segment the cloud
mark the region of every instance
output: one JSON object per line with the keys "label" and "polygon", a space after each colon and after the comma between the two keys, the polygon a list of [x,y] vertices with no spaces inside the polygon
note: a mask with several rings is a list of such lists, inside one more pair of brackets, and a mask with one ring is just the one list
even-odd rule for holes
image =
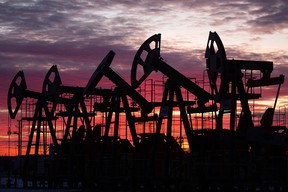
{"label": "cloud", "polygon": [[213,26],[221,26],[232,24],[236,26],[235,31],[248,31],[253,34],[255,33],[262,34],[269,34],[284,30],[288,28],[287,19],[288,21],[288,5],[286,1],[282,0],[271,1],[267,0],[263,1],[262,0],[250,1],[239,0],[233,1],[223,1],[217,0],[215,1],[203,0],[201,1],[180,1],[183,9],[190,9],[195,12],[203,14],[201,15],[206,15],[206,23],[209,23]]}
{"label": "cloud", "polygon": [[255,10],[251,11],[251,15],[252,15],[256,18],[247,21],[247,24],[252,28],[250,29],[256,31],[259,33],[273,33],[276,31],[280,31],[288,28],[288,22],[287,24],[288,16],[288,7],[287,3],[283,0],[272,1],[260,1],[255,3]]}
{"label": "cloud", "polygon": [[[267,33],[285,28],[287,7],[283,0],[274,2],[266,1],[245,1],[239,0],[231,2],[215,1],[177,1],[173,0],[151,1],[140,1],[134,2],[127,0],[123,0],[115,2],[107,1],[100,1],[76,0],[64,2],[37,0],[26,3],[19,1],[8,1],[0,5],[0,20],[2,24],[0,31],[0,55],[2,62],[0,67],[7,67],[16,69],[35,70],[47,70],[48,66],[56,63],[62,70],[77,69],[87,70],[97,63],[112,49],[116,52],[115,62],[120,73],[126,74],[129,70],[132,60],[137,49],[145,39],[155,31],[169,25],[178,19],[184,25],[191,26],[196,25],[209,23],[213,26],[223,27],[232,24],[228,30],[237,31],[249,30],[253,27],[266,29]],[[193,63],[197,66],[204,61],[200,53],[200,48],[196,48],[199,53],[197,57],[189,53],[193,47],[177,50],[184,43],[175,41],[166,41],[170,44],[174,43],[164,56],[174,64],[181,59],[181,68],[186,69],[186,65]],[[184,29],[180,25],[175,28]],[[266,30],[259,30],[263,33]],[[247,29],[242,27],[246,25]],[[259,36],[254,38],[259,39]]]}

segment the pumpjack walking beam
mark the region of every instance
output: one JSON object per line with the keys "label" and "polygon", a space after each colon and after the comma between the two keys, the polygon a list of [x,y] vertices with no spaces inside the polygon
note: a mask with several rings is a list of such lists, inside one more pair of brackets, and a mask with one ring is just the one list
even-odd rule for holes
{"label": "pumpjack walking beam", "polygon": [[[134,145],[137,145],[138,141],[134,124],[133,119],[131,115],[131,111],[129,108],[127,98],[126,96],[129,96],[134,101],[139,104],[139,105],[141,109],[141,116],[145,117],[151,112],[154,107],[153,104],[151,104],[140,94],[133,88],[123,79],[114,71],[110,68],[110,66],[115,55],[114,51],[110,51],[105,57],[96,69],[88,82],[86,87],[83,92],[83,95],[89,96],[91,94],[91,90],[97,85],[102,78],[104,76],[105,76],[114,83],[117,87],[116,91],[117,91],[124,105],[126,114],[130,129]],[[111,116],[113,111],[110,111]],[[120,103],[117,104],[120,105]]]}
{"label": "pumpjack walking beam", "polygon": [[[131,75],[131,85],[135,88],[139,87],[142,82],[147,78],[152,71],[159,71],[171,79],[175,81],[178,85],[183,87],[196,96],[198,100],[198,106],[202,106],[206,103],[211,99],[212,99],[210,94],[188,78],[170,66],[164,61],[160,55],[161,34],[155,34],[146,40],[141,46],[138,50],[134,58],[132,66]],[[143,67],[143,75],[140,77],[138,77],[139,74],[137,70],[139,65]],[[142,57],[146,51],[147,55],[144,60]],[[155,47],[151,47],[151,45],[155,45]]]}
{"label": "pumpjack walking beam", "polygon": [[[195,83],[185,76],[167,64],[160,55],[161,34],[155,34],[146,40],[140,47],[136,53],[132,64],[131,77],[131,83],[132,87],[136,88],[140,86],[143,81],[149,76],[152,71],[159,71],[168,77],[168,79],[165,85],[165,89],[163,94],[162,103],[160,111],[160,116],[158,120],[156,133],[160,133],[161,126],[163,118],[161,115],[161,110],[168,104],[168,114],[167,137],[171,136],[172,116],[174,94],[176,94],[176,98],[177,100],[176,105],[178,105],[181,114],[180,115],[183,122],[189,145],[190,149],[192,145],[192,130],[187,117],[187,113],[185,107],[193,105],[197,102],[193,101],[184,101],[182,96],[181,87],[182,87],[197,97],[197,101],[198,109],[205,110],[207,107],[204,105],[210,100],[212,100],[212,96],[207,91],[200,87]],[[142,72],[140,67],[142,67]]]}

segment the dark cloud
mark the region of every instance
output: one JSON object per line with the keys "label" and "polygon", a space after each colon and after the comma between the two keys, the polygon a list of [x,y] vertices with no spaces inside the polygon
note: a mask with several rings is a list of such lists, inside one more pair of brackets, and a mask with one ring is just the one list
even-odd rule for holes
{"label": "dark cloud", "polygon": [[256,10],[251,11],[251,14],[256,18],[247,21],[247,25],[251,26],[251,30],[255,30],[256,29],[258,33],[273,33],[280,30],[287,29],[288,27],[288,22],[287,24],[288,16],[288,5],[286,1],[282,0],[277,0],[275,1],[260,1],[256,3],[255,2],[255,7],[257,6]]}
{"label": "dark cloud", "polygon": [[288,28],[288,3],[284,0],[278,0],[274,1],[264,0],[265,1],[259,0],[252,1],[250,0],[246,1],[242,0],[230,1],[222,1],[218,0],[214,1],[204,0],[202,1],[180,1],[184,9],[190,9],[197,12],[202,12],[209,15],[206,22],[211,24],[213,26],[225,25],[233,23],[236,24],[238,23],[238,28],[234,30],[247,30],[252,33],[256,33],[260,34],[267,33],[272,33],[283,30]]}

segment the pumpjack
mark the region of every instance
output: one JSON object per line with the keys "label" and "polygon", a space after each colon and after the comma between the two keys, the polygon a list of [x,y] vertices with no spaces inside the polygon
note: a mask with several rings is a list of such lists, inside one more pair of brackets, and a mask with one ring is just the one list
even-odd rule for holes
{"label": "pumpjack", "polygon": [[[136,54],[133,61],[131,73],[131,85],[136,88],[147,78],[152,71],[159,71],[163,73],[168,78],[165,84],[165,88],[163,92],[161,109],[159,110],[162,111],[168,107],[168,111],[167,136],[171,138],[172,115],[173,107],[178,106],[180,111],[182,121],[184,125],[185,131],[190,148],[191,148],[192,138],[192,128],[190,124],[187,116],[186,107],[195,105],[197,102],[198,109],[203,110],[212,109],[211,106],[208,107],[204,105],[212,98],[210,93],[209,93],[198,85],[166,63],[160,54],[161,34],[155,34],[149,38],[141,45]],[[196,96],[197,100],[188,101],[184,101],[183,98],[181,87],[186,89],[189,92]],[[161,133],[161,127],[164,115],[159,117],[157,124],[157,134]],[[174,95],[176,95],[176,103],[174,100]],[[140,73],[141,77],[138,77]],[[140,65],[142,68],[139,69]]]}
{"label": "pumpjack", "polygon": [[[31,98],[36,102],[33,116],[22,118],[32,122],[29,135],[22,176],[24,183],[24,187],[28,187],[28,182],[33,181],[33,187],[46,186],[54,188],[62,187],[79,188],[86,190],[120,190],[141,191],[145,190],[184,191],[188,189],[193,191],[230,190],[255,190],[259,187],[264,190],[272,187],[282,190],[287,190],[287,127],[273,124],[275,110],[281,87],[284,82],[284,75],[272,78],[273,62],[269,61],[228,60],[222,41],[216,32],[209,32],[205,54],[206,68],[210,89],[207,90],[168,64],[161,56],[161,34],[152,35],[138,48],[132,63],[130,85],[111,68],[115,54],[112,50],[105,56],[90,78],[85,87],[63,85],[56,65],[52,66],[45,76],[41,92],[28,91],[23,71],[18,72],[10,85],[8,93],[8,110],[11,118],[14,119],[24,99]],[[255,93],[253,88],[278,85],[274,106],[265,110],[258,126],[253,119],[253,115],[249,101],[261,98],[263,93]],[[160,72],[166,77],[161,94],[157,94],[157,100],[149,101],[139,91],[152,72]],[[207,128],[202,124],[200,129],[194,129],[195,119],[191,118],[191,114],[202,114],[202,122],[204,114],[212,114],[212,126]],[[41,151],[41,133],[51,139],[49,158],[45,148]],[[147,125],[148,121],[157,127],[149,132],[137,130],[137,123]],[[114,85],[113,89],[104,89],[98,87],[104,76]],[[182,132],[182,126],[186,135],[178,141],[176,132]],[[177,125],[173,124],[177,111],[181,119]],[[93,105],[88,106],[86,101],[95,97],[100,100],[93,100]],[[121,124],[122,113],[125,117],[125,130]],[[62,133],[58,129],[60,119],[63,123]],[[42,151],[46,161],[41,169]],[[101,124],[96,123],[95,119],[105,117]],[[245,77],[246,70],[251,72],[250,78]],[[189,147],[183,148],[182,142],[187,142]],[[120,135],[126,130],[126,138]],[[185,98],[186,93],[194,96]],[[254,78],[256,70],[260,75]],[[49,130],[43,125],[48,124]],[[48,170],[44,174],[42,169]],[[104,115],[99,117],[99,113]]]}
{"label": "pumpjack", "polygon": [[[242,110],[237,129],[246,129],[253,126],[251,112],[249,108],[248,99],[256,99],[262,96],[259,94],[253,94],[249,93],[249,89],[256,87],[274,85],[279,85],[276,100],[277,101],[280,88],[284,81],[284,75],[280,75],[279,77],[270,77],[273,70],[273,62],[267,61],[230,60],[227,59],[225,50],[222,41],[216,32],[210,32],[207,44],[206,53],[205,51],[206,65],[210,84],[215,102],[220,104],[220,109],[217,120],[217,129],[223,129],[223,114],[228,112],[230,115],[230,125],[229,129],[233,131],[235,130],[236,104],[237,100],[240,100]],[[243,79],[243,70],[260,71],[262,76],[261,79],[253,79],[249,78],[247,82],[247,92],[245,89]],[[273,113],[269,118],[272,126],[271,118],[273,118]],[[276,105],[276,102],[275,103],[274,109]]]}
{"label": "pumpjack", "polygon": [[[9,88],[7,100],[8,110],[11,118],[14,119],[19,111],[23,99],[28,97],[36,100],[35,109],[33,117],[24,119],[32,122],[32,126],[30,131],[24,164],[23,176],[24,186],[27,186],[27,180],[30,179],[33,181],[33,185],[36,186],[37,177],[41,177],[36,174],[40,171],[38,169],[39,165],[38,163],[39,155],[40,139],[40,134],[44,132],[43,122],[47,122],[49,127],[49,131],[52,139],[52,142],[57,150],[59,146],[56,136],[55,130],[52,121],[57,118],[53,115],[56,103],[52,100],[46,99],[45,94],[32,91],[28,90],[25,78],[23,71],[19,71],[15,76],[12,81]],[[34,156],[30,157],[32,145],[35,145],[34,152]],[[33,139],[36,131],[36,136],[35,143],[33,143]],[[53,104],[49,108],[48,100]],[[44,144],[43,152],[46,154],[46,149]],[[45,81],[44,84],[45,85],[47,81]]]}

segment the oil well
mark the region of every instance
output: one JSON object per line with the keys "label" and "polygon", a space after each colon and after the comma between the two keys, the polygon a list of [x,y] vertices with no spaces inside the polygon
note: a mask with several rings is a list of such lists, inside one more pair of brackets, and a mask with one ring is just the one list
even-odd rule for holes
{"label": "oil well", "polygon": [[[287,190],[288,176],[287,158],[288,136],[284,120],[275,124],[275,110],[281,86],[284,82],[284,75],[273,76],[273,62],[267,61],[239,60],[228,60],[222,41],[216,32],[210,32],[205,53],[206,66],[203,70],[203,80],[198,80],[194,77],[187,77],[167,63],[161,56],[161,34],[156,34],[147,39],[136,52],[131,69],[131,82],[127,82],[110,67],[116,54],[111,50],[96,68],[85,87],[69,86],[62,82],[60,74],[56,65],[52,66],[45,76],[41,92],[30,91],[26,82],[24,72],[20,70],[11,82],[8,93],[8,108],[11,119],[15,119],[20,108],[22,114],[18,118],[19,126],[18,140],[19,154],[23,156],[21,164],[21,177],[23,181],[23,187],[65,188],[77,188],[87,190],[112,191],[218,191],[229,190],[242,191],[269,190]],[[254,103],[262,96],[261,87],[275,86],[275,101],[273,106],[263,111],[257,123],[253,111]],[[107,90],[98,86],[104,77],[114,85]],[[26,154],[22,153],[24,131],[28,132]],[[150,78],[154,71],[164,76],[161,80]]]}

